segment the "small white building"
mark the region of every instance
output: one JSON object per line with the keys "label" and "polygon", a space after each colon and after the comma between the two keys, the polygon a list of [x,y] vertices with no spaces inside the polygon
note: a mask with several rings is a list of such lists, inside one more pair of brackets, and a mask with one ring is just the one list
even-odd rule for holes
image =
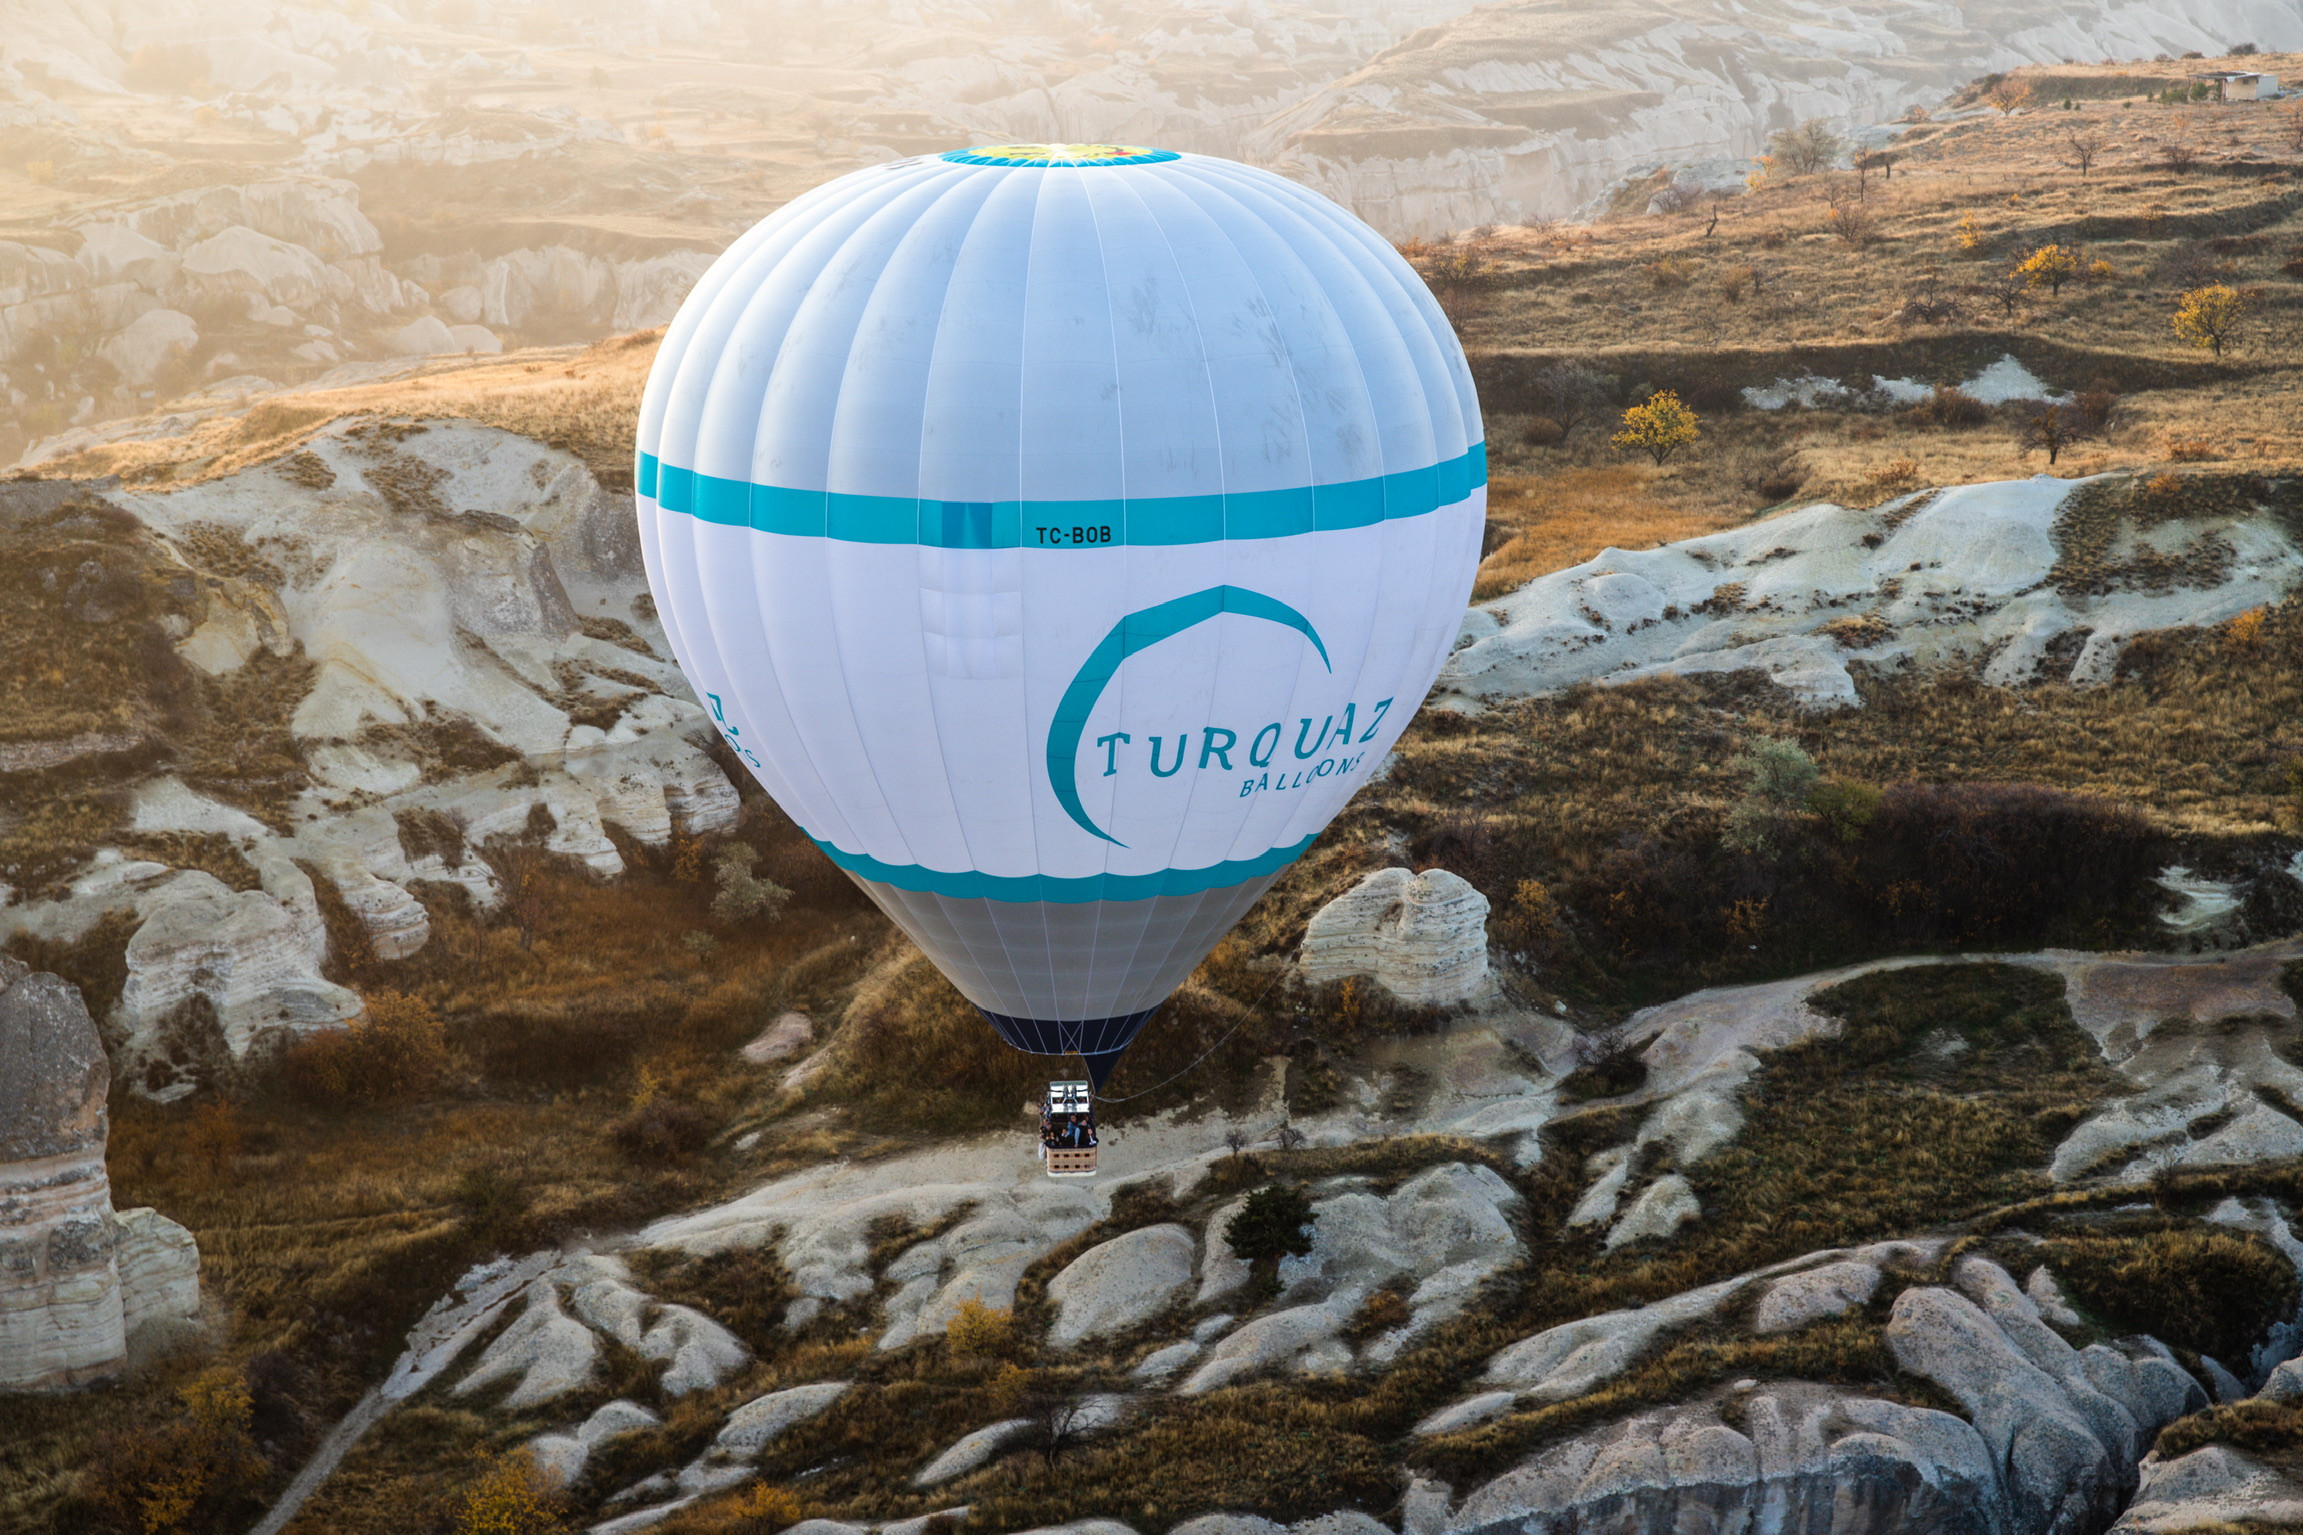
{"label": "small white building", "polygon": [[2279,77],[2270,74],[2245,71],[2213,71],[2198,78],[2215,86],[2218,100],[2264,100],[2278,98],[2281,93]]}

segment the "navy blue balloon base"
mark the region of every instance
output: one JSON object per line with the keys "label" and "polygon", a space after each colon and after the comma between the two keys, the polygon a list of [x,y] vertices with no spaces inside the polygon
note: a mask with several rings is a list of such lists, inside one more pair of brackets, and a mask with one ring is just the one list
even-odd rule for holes
{"label": "navy blue balloon base", "polygon": [[1090,1020],[1054,1020],[1013,1017],[978,1009],[1008,1044],[1027,1053],[1055,1056],[1077,1054],[1085,1061],[1094,1087],[1100,1092],[1123,1052],[1157,1010],[1157,1006],[1131,1014]]}

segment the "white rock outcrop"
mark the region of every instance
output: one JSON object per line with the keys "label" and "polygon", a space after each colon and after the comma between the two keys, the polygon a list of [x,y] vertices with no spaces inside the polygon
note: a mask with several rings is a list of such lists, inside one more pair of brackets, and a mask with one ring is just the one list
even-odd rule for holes
{"label": "white rock outcrop", "polygon": [[148,1208],[113,1214],[105,1162],[109,1063],[78,990],[54,975],[28,973],[24,965],[0,955],[0,1391],[76,1386],[117,1373],[126,1365],[131,1344],[170,1324],[188,1324],[200,1310],[198,1250],[190,1232]]}
{"label": "white rock outcrop", "polygon": [[116,1372],[125,1361],[126,1341],[106,1169],[108,1063],[96,1030],[75,987],[52,975],[30,974],[17,962],[0,956],[0,1104],[0,1390],[73,1386]]}
{"label": "white rock outcrop", "polygon": [[1166,1224],[1140,1228],[1088,1249],[1048,1282],[1047,1295],[1057,1306],[1057,1317],[1049,1332],[1050,1341],[1060,1346],[1123,1331],[1152,1320],[1185,1296],[1193,1284],[1197,1244],[1190,1230],[1180,1225]]}
{"label": "white rock outcrop", "polygon": [[715,1447],[723,1452],[756,1457],[768,1442],[798,1423],[819,1415],[850,1388],[851,1382],[826,1382],[789,1388],[756,1398],[733,1411],[715,1440]]}
{"label": "white rock outcrop", "polygon": [[1487,898],[1461,878],[1441,868],[1418,873],[1397,866],[1372,872],[1316,913],[1307,926],[1300,956],[1304,978],[1317,984],[1357,976],[1371,977],[1404,1001],[1425,1006],[1468,1001],[1488,985],[1486,923],[1489,907]]}
{"label": "white rock outcrop", "polygon": [[2060,556],[2052,528],[2068,497],[2088,482],[2039,478],[1967,485],[1898,498],[1868,511],[1818,504],[1703,537],[1644,551],[1611,550],[1470,610],[1436,690],[1463,703],[1547,693],[1584,681],[1614,683],[1667,674],[1760,671],[1811,707],[1838,708],[1860,703],[1848,663],[1925,667],[1989,654],[1983,679],[2012,686],[2046,675],[2054,642],[2067,634],[2084,638],[2073,659],[2053,664],[2055,676],[2083,685],[2110,682],[2127,639],[2147,630],[2215,624],[2278,599],[2303,573],[2303,547],[2268,513],[2218,514],[2122,531],[2109,557],[2122,560],[2145,546],[2159,556],[2219,542],[2231,551],[2192,587],[2151,584],[2069,598],[2048,581]]}
{"label": "white rock outcrop", "polygon": [[184,1005],[196,997],[208,1004],[229,1054],[242,1059],[257,1045],[341,1025],[362,1013],[357,995],[318,974],[325,949],[299,915],[266,890],[232,891],[212,876],[192,870],[178,875],[142,906],[144,921],[127,943],[127,972],[115,1018],[127,1033],[130,1059],[156,1061],[167,1056],[171,1043],[158,1036]]}

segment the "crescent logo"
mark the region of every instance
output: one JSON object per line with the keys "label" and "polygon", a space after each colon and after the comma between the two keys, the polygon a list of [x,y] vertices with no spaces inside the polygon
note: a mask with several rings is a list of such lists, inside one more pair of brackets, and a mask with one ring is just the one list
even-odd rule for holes
{"label": "crescent logo", "polygon": [[1046,766],[1058,800],[1072,820],[1089,834],[1118,846],[1126,846],[1096,825],[1081,806],[1076,779],[1076,758],[1085,728],[1105,687],[1127,658],[1223,613],[1266,620],[1298,632],[1310,640],[1331,673],[1332,666],[1319,633],[1304,615],[1278,599],[1240,587],[1219,585],[1128,614],[1116,623],[1092,652],[1063,694],[1047,740]]}

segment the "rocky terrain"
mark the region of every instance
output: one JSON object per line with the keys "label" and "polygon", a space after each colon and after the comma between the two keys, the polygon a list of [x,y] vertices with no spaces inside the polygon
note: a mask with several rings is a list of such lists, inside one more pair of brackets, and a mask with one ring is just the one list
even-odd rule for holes
{"label": "rocky terrain", "polygon": [[1977,75],[2030,64],[2303,46],[2303,22],[2273,0],[2096,5],[2020,0],[1946,24],[1926,5],[1869,3],[1815,27],[1797,6],[1355,4],[1183,8],[742,4],[510,10],[452,0],[352,12],[286,0],[236,8],[227,20],[172,0],[99,0],[59,7],[18,0],[0,44],[0,334],[0,453],[40,463],[163,401],[229,406],[293,385],[371,377],[410,357],[574,341],[663,323],[719,248],[799,190],[857,165],[978,141],[1127,141],[1231,155],[1295,174],[1398,237],[1560,217],[1669,165],[1694,189],[1737,190],[1771,132],[1810,120],[1860,130],[1929,108]]}
{"label": "rocky terrain", "polygon": [[[832,1524],[889,1530],[945,1508],[1070,1506],[1135,1514],[1085,1463],[1055,1487],[1033,1473],[1053,1411],[1078,1456],[1150,1455],[1262,1378],[1383,1396],[1403,1420],[1376,1503],[1337,1510],[1320,1527],[1383,1516],[1409,1532],[1650,1526],[1781,1514],[1833,1529],[2101,1529],[2139,1496],[2132,1524],[2181,1497],[2258,1510],[2276,1480],[2220,1448],[2163,1464],[2144,1455],[2161,1428],[2216,1401],[2290,1390],[2279,1367],[2303,1336],[2284,1193],[2303,1132],[2289,1113],[2303,1077],[2288,1061],[2303,947],[2292,941],[2209,960],[2046,953],[1976,964],[2041,977],[2039,1025],[2077,1030],[2100,1084],[2051,1155],[2052,1178],[2074,1194],[2019,1204],[1978,1224],[1804,1252],[1675,1289],[1655,1245],[1719,1219],[1721,1162],[1770,1103],[1777,1061],[1851,1027],[1850,990],[1937,998],[1918,1036],[1956,1043],[1958,969],[1905,961],[1699,995],[1644,1011],[1595,1038],[1494,1004],[1440,1036],[1398,1045],[1328,1113],[1292,1118],[1292,1138],[1228,1150],[1224,1133],[1287,1119],[1279,1089],[1238,1117],[1160,1117],[1106,1138],[1105,1179],[1088,1188],[1048,1184],[1012,1135],[798,1173],[595,1251],[501,1262],[465,1276],[425,1337],[517,1312],[485,1348],[420,1346],[421,1387],[533,1426],[532,1452],[617,1531],[648,1528],[763,1476],[784,1476],[869,1425],[898,1443],[867,1452],[873,1480],[838,1479],[885,1516]],[[963,1392],[977,1418],[909,1466],[887,1419],[971,1305],[1036,1317],[1044,1360],[1073,1393],[1051,1408],[999,1417],[997,1393]],[[2176,1343],[2122,1328],[2089,1248],[2177,1235],[2267,1267],[2227,1360],[2199,1350],[2207,1320],[2193,1315]],[[1501,1340],[1517,1289],[1560,1261],[1562,1249],[1651,1253],[1630,1304]],[[1306,1177],[1314,1218],[1310,1248],[1263,1280],[1224,1245],[1245,1156]],[[688,1263],[772,1253],[783,1306],[751,1343],[649,1285]],[[1637,1063],[1638,1088],[1594,1100],[1569,1066],[1600,1051]],[[662,1365],[644,1399],[603,1396],[617,1346]],[[1554,1171],[1560,1127],[1605,1123],[1624,1137]],[[2169,1223],[2122,1213],[2154,1175],[2196,1214]],[[1412,1112],[1387,1109],[1383,1076],[1417,1070],[1435,1084]],[[863,1321],[856,1343],[816,1346],[818,1380],[788,1339],[847,1336],[832,1316]],[[1244,1511],[1178,1524],[1195,1532],[1277,1527]],[[1986,1055],[2019,1041],[1966,1035]]]}
{"label": "rocky terrain", "polygon": [[[2021,3],[1943,9],[1896,0],[1839,7],[1823,25],[1798,5],[1634,4],[1594,7],[1557,0],[1468,8],[1275,117],[1266,130],[1284,167],[1396,235],[1437,235],[1485,224],[1514,224],[1575,216],[1620,182],[1671,166],[1691,189],[1737,192],[1772,133],[1815,119],[1843,130],[1889,123],[1938,108],[1953,89],[1983,74],[2029,66],[2219,53],[2244,40],[2275,51],[2303,47],[2303,19],[2281,4],[2231,0],[2173,8],[2151,4]],[[1871,147],[1893,143],[1890,128],[1875,135]]]}
{"label": "rocky terrain", "polygon": [[0,1080],[0,1391],[76,1386],[121,1374],[133,1356],[148,1359],[199,1331],[199,1259],[195,1241],[184,1228],[149,1208],[113,1211],[106,1171],[108,1064],[97,1030],[75,989],[55,976],[28,974],[23,964],[0,955],[0,1049],[10,1068]]}
{"label": "rocky terrain", "polygon": [[[20,537],[105,513],[136,534],[102,559],[143,558],[142,577],[165,585],[167,611],[141,615],[186,675],[226,680],[293,659],[296,668],[262,728],[282,733],[302,762],[292,781],[261,786],[221,764],[222,800],[179,773],[128,774],[121,831],[220,849],[220,865],[188,868],[107,846],[77,867],[11,865],[7,931],[69,946],[114,912],[135,919],[112,1026],[126,1081],[163,1101],[191,1092],[201,1078],[357,1016],[360,998],[321,976],[329,941],[314,883],[325,886],[367,951],[387,961],[417,954],[431,936],[426,907],[409,889],[427,881],[486,911],[504,899],[500,873],[479,855],[491,839],[542,828],[540,847],[608,877],[624,868],[609,822],[644,848],[718,831],[734,819],[736,792],[696,742],[711,738],[650,617],[628,509],[571,454],[472,423],[385,423],[350,417],[313,433],[293,455],[175,491],[23,484],[0,492]],[[117,740],[99,730],[30,739],[22,720],[12,750],[49,773],[136,750],[137,721]],[[74,622],[121,621],[82,605]]]}
{"label": "rocky terrain", "polygon": [[[2097,183],[2056,168],[2047,110],[1920,126],[1860,248],[1822,226],[1832,171],[1761,187],[1715,229],[1643,201],[1675,183],[1668,164],[1581,232],[1514,229],[1413,252],[1440,279],[1466,253],[1497,281],[1451,289],[1490,414],[1491,547],[1442,688],[1374,782],[1183,987],[1109,1083],[1097,1180],[1048,1182],[1025,1132],[1045,1063],[1016,1059],[729,763],[669,659],[629,542],[629,425],[654,335],[611,336],[622,263],[665,251],[568,243],[609,274],[480,234],[476,171],[543,164],[371,119],[272,127],[314,260],[365,282],[318,230],[367,219],[415,320],[486,327],[504,351],[375,362],[112,405],[0,490],[0,1050],[39,1069],[0,1079],[0,1340],[24,1367],[0,1402],[0,1530],[132,1531],[164,1490],[183,1532],[546,1529],[1143,1535],[1438,1535],[1785,1523],[1816,1530],[2175,1531],[2291,1521],[2299,1491],[2303,1120],[2303,559],[2281,265],[2297,214],[2273,106],[2089,108],[2126,157]],[[459,27],[562,28],[521,47],[538,80],[685,68],[703,13],[647,13],[662,42],[599,46],[612,19],[406,19],[375,6],[303,36],[286,12],[256,29],[334,67],[234,79],[255,115],[213,128],[258,143],[255,102],[433,69]],[[2220,361],[2187,356],[2166,325],[2175,285],[2208,275],[2248,287],[2257,329]],[[753,120],[703,102],[692,74],[657,149],[561,124],[607,167],[737,143]],[[1962,290],[2053,234],[2112,270],[2005,309]],[[1606,435],[1655,386],[1683,389],[1703,430],[1669,465],[1628,457]],[[143,188],[118,209],[197,194],[140,234],[156,301],[209,231],[197,187]],[[922,16],[837,46],[914,49],[927,95],[985,19]],[[73,74],[81,12],[21,32],[61,51],[29,88],[97,124],[103,93]],[[451,214],[427,247],[377,198],[399,144]],[[2020,445],[2024,412],[2089,400],[2097,433],[2050,464]],[[499,325],[484,306],[520,291],[576,296],[572,319]],[[2143,163],[2170,123],[2216,147],[2205,175]],[[868,151],[824,128],[745,167]],[[1949,318],[1904,313],[1932,265],[1962,297]],[[1060,49],[1016,64],[1016,102],[1050,95]],[[1300,24],[1258,13],[1192,23],[1202,41]],[[1350,73],[1340,41],[1273,96]],[[1321,37],[1435,46],[1333,15]],[[1597,375],[1580,420],[1559,361]]]}

